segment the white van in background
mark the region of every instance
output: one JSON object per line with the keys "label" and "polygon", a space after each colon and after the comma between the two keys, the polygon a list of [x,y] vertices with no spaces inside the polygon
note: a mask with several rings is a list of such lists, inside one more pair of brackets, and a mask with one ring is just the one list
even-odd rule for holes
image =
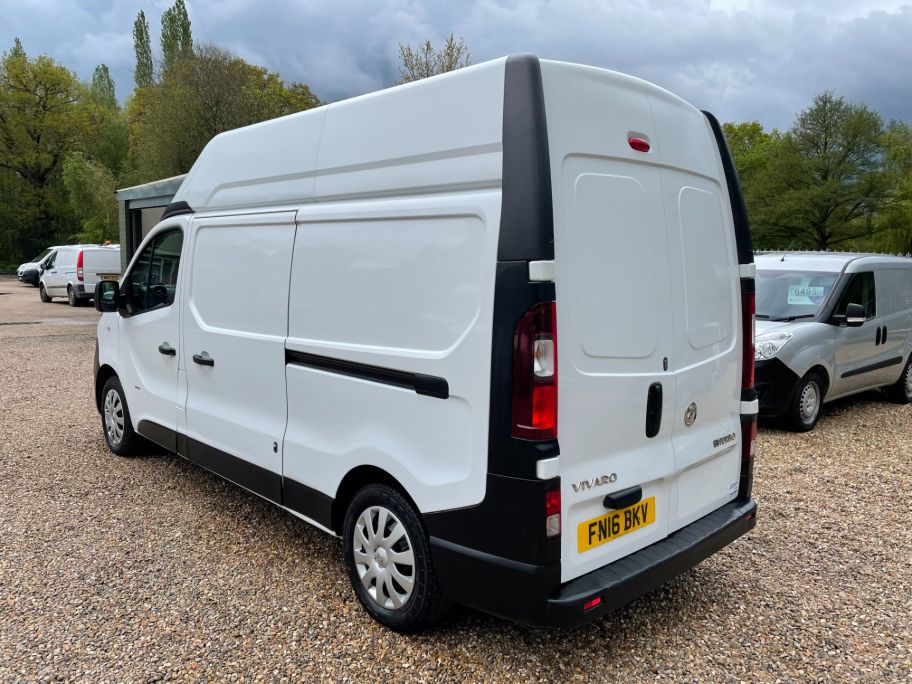
{"label": "white van in background", "polygon": [[71,306],[77,306],[82,302],[93,299],[96,282],[105,279],[118,280],[121,271],[120,254],[120,245],[75,245],[56,248],[55,252],[48,257],[43,265],[43,270],[38,280],[39,294],[43,302],[50,302],[54,296],[65,296]]}
{"label": "white van in background", "polygon": [[601,616],[703,560],[754,526],[756,510],[751,494],[757,404],[753,387],[753,263],[747,220],[735,172],[717,121],[655,85],[605,70],[520,56],[490,62],[219,135],[205,148],[159,223],[142,242],[120,283],[100,282],[95,395],[109,449],[131,455],[143,437],[224,477],[341,538],[354,593],[373,618],[394,629],[412,632],[433,623],[449,600],[531,624],[569,626]]}

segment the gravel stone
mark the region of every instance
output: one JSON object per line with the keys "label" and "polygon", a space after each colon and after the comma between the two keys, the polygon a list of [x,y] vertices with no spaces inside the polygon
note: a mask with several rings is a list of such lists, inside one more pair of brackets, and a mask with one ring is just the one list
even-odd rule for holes
{"label": "gravel stone", "polygon": [[0,681],[5,682],[532,682],[682,681],[695,682],[912,682],[912,407],[890,404],[876,391],[827,406],[816,431],[800,435],[761,425],[754,492],[760,506],[757,529],[704,563],[597,623],[570,632],[532,629],[457,607],[436,631],[418,636],[401,636],[377,626],[361,611],[345,576],[339,542],[260,499],[175,456],[158,453],[128,460],[107,452],[92,395],[92,359],[97,311],[39,302],[37,290],[0,277],[0,323],[27,323],[0,326]]}

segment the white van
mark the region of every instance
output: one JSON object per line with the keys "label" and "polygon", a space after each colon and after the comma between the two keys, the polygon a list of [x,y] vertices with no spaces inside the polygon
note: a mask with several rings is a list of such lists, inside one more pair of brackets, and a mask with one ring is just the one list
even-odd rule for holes
{"label": "white van", "polygon": [[45,261],[38,280],[39,294],[42,302],[51,302],[54,296],[65,296],[70,306],[76,306],[93,298],[97,281],[106,279],[117,280],[121,270],[119,245],[71,245],[57,248]]}
{"label": "white van", "polygon": [[757,404],[753,388],[753,267],[750,240],[738,182],[717,121],[658,87],[611,71],[520,56],[491,62],[219,135],[204,149],[160,222],[142,242],[120,283],[100,283],[96,399],[109,448],[120,455],[133,453],[140,435],[209,469],[341,538],[353,589],[370,615],[398,631],[419,630],[435,620],[448,600],[537,625],[575,625],[604,614],[703,560],[754,526],[756,508],[751,491]]}

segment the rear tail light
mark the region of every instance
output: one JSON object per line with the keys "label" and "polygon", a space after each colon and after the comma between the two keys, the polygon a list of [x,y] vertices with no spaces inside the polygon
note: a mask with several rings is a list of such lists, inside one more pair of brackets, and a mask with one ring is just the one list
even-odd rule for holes
{"label": "rear tail light", "polygon": [[553,439],[557,437],[557,355],[556,306],[554,302],[538,303],[523,315],[514,332],[512,416],[512,433],[515,437],[538,440]]}
{"label": "rear tail light", "polygon": [[79,281],[84,281],[83,256],[83,251],[80,251],[78,254],[76,266],[76,274]]}
{"label": "rear tail light", "polygon": [[545,498],[545,506],[546,520],[545,529],[547,538],[551,538],[559,536],[561,532],[561,496],[560,489],[546,491]]}
{"label": "rear tail light", "polygon": [[742,290],[742,295],[743,355],[742,378],[742,389],[749,389],[754,387],[755,369],[755,295],[753,291],[748,292]]}

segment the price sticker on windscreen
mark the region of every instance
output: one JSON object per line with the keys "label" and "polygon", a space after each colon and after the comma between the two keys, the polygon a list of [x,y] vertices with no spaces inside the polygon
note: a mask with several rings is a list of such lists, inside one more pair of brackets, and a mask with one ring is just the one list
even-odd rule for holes
{"label": "price sticker on windscreen", "polygon": [[793,305],[813,305],[818,303],[824,295],[825,287],[795,286],[788,287],[788,304]]}

